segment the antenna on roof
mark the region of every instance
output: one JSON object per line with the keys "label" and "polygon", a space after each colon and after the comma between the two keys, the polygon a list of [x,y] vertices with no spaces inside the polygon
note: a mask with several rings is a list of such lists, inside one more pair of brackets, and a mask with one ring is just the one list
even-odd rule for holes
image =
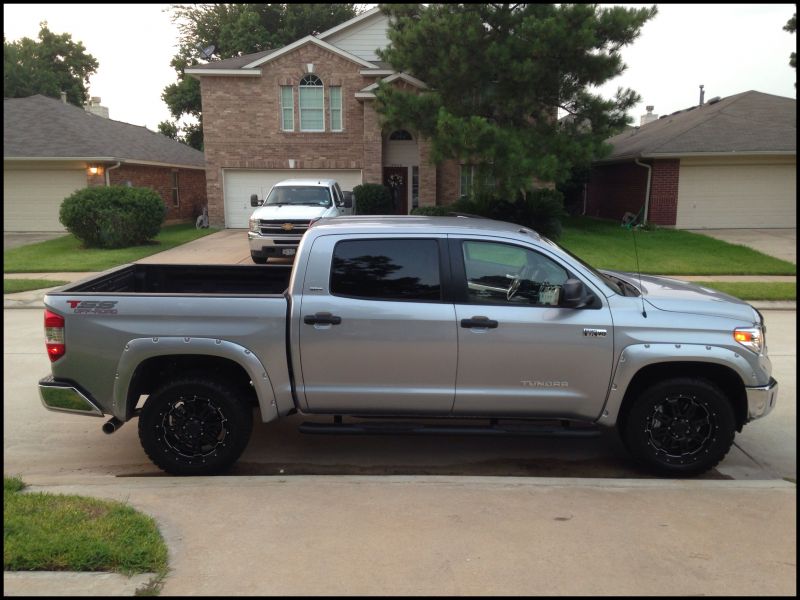
{"label": "antenna on roof", "polygon": [[199,51],[201,57],[205,60],[210,60],[215,50],[215,46],[213,44],[203,48],[199,45],[197,47]]}

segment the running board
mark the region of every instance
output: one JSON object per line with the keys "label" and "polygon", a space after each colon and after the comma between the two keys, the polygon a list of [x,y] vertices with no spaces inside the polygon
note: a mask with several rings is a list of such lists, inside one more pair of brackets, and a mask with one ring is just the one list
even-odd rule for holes
{"label": "running board", "polygon": [[412,423],[343,423],[339,421],[331,424],[314,422],[304,422],[298,428],[301,433],[323,435],[425,435],[438,434],[516,436],[580,437],[587,438],[601,436],[601,431],[594,427],[575,427],[552,425],[494,425],[480,426],[450,425],[423,425]]}

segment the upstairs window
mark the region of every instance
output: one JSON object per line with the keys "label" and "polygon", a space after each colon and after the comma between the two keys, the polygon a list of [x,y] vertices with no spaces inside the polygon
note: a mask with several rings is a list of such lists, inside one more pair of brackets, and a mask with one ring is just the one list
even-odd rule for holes
{"label": "upstairs window", "polygon": [[305,132],[321,132],[325,130],[324,125],[324,89],[322,80],[314,74],[307,74],[300,80],[299,91],[300,131]]}
{"label": "upstairs window", "polygon": [[281,86],[281,113],[282,117],[281,127],[283,131],[294,131],[294,101],[293,88],[290,86]]}
{"label": "upstairs window", "polygon": [[342,102],[341,87],[335,86],[331,86],[329,89],[330,117],[330,131],[342,131]]}

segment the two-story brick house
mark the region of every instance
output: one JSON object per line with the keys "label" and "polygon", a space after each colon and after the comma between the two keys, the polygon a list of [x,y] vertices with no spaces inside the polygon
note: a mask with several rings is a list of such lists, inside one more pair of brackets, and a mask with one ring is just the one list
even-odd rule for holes
{"label": "two-story brick house", "polygon": [[424,89],[427,84],[407,74],[398,72],[379,60],[375,50],[387,46],[388,17],[375,8],[316,36],[307,36],[284,47],[187,68],[186,73],[199,79],[201,84],[208,204],[212,226],[247,227],[251,193],[263,197],[275,182],[289,177],[331,177],[337,179],[345,191],[361,183],[385,183],[394,189],[397,213],[408,213],[414,207],[454,202],[468,183],[469,171],[462,175],[460,165],[450,160],[436,167],[430,160],[430,144],[412,129],[383,130],[374,107],[374,91],[379,80],[410,89]]}

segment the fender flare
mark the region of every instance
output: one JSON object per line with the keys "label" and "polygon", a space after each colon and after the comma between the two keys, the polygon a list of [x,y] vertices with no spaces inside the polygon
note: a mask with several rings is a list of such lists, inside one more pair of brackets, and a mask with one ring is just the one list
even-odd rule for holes
{"label": "fender flare", "polygon": [[220,339],[195,337],[152,337],[133,339],[126,343],[115,374],[112,404],[112,415],[125,421],[129,418],[127,402],[130,384],[134,374],[143,361],[160,356],[194,354],[219,357],[231,360],[243,368],[250,377],[256,392],[263,419],[265,422],[277,419],[278,415],[275,394],[267,370],[252,351],[238,344]]}
{"label": "fender flare", "polygon": [[613,373],[606,402],[597,421],[599,425],[615,427],[625,395],[632,380],[640,370],[650,365],[677,362],[709,363],[726,367],[737,373],[745,386],[757,380],[757,375],[742,355],[744,350],[738,352],[724,347],[696,344],[650,343],[630,345],[623,349]]}

